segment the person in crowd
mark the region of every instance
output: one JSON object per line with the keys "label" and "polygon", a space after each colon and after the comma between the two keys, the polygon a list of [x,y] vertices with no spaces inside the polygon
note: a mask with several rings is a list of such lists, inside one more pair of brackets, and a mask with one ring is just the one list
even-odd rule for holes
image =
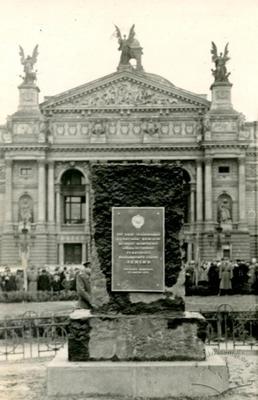
{"label": "person in crowd", "polygon": [[5,270],[4,281],[5,281],[4,286],[6,292],[15,291],[16,289],[16,283],[15,276],[11,271],[9,267],[8,266]]}
{"label": "person in crowd", "polygon": [[219,286],[220,282],[219,275],[219,268],[216,262],[214,261],[212,262],[211,263],[208,272],[208,278],[209,294],[212,295],[217,295],[219,292]]}
{"label": "person in crowd", "polygon": [[241,260],[238,264],[239,264],[239,284],[241,292],[243,293],[247,291],[248,291],[248,272],[249,268],[247,263],[245,261]]}
{"label": "person in crowd", "polygon": [[[69,290],[76,290],[76,281],[75,271],[72,267],[69,272],[69,279],[70,285]],[[73,289],[74,287],[75,289]]]}
{"label": "person in crowd", "polygon": [[38,279],[38,290],[41,291],[50,291],[51,287],[51,284],[49,275],[46,269],[44,268],[43,268],[40,273]]}
{"label": "person in crowd", "polygon": [[190,289],[190,288],[194,286],[194,263],[192,260],[189,264],[187,263],[186,262],[185,269],[185,284],[186,294],[188,294]]}
{"label": "person in crowd", "polygon": [[257,296],[258,292],[258,262],[256,262],[255,265],[255,272],[254,270],[255,280],[253,286],[254,294],[256,294]]}
{"label": "person in crowd", "polygon": [[233,264],[233,269],[232,274],[233,274],[231,282],[232,282],[232,293],[235,294],[239,294],[240,292],[240,273],[238,260],[236,260]]}
{"label": "person in crowd", "polygon": [[28,291],[32,293],[36,293],[38,288],[38,272],[35,266],[33,264],[28,270],[27,274],[28,284]]}
{"label": "person in crowd", "polygon": [[220,262],[219,275],[220,282],[219,289],[219,295],[226,294],[230,293],[232,289],[232,285],[231,280],[233,276],[232,268],[231,263],[227,260],[222,259],[221,264]]}
{"label": "person in crowd", "polygon": [[255,279],[255,271],[256,259],[252,259],[250,264],[249,265],[248,278],[248,282],[249,292],[252,292],[254,287]]}
{"label": "person in crowd", "polygon": [[208,286],[208,279],[209,263],[202,261],[202,262],[199,269],[198,284],[198,286]]}
{"label": "person in crowd", "polygon": [[83,265],[83,270],[78,273],[76,279],[76,289],[78,296],[78,304],[79,308],[90,309],[92,308],[91,299],[90,275],[91,273],[91,263],[86,261]]}
{"label": "person in crowd", "polygon": [[24,275],[23,270],[19,269],[16,272],[15,278],[16,282],[16,290],[21,291],[23,291],[24,287]]}
{"label": "person in crowd", "polygon": [[51,284],[51,288],[53,292],[58,293],[60,292],[61,288],[60,274],[59,273],[58,268],[56,268],[55,271],[54,275],[52,277]]}

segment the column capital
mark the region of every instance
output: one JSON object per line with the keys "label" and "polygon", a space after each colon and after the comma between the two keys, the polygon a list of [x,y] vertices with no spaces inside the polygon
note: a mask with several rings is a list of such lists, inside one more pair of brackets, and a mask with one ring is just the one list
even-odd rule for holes
{"label": "column capital", "polygon": [[5,158],[5,163],[6,167],[12,167],[13,163],[13,160],[8,158],[6,160]]}
{"label": "column capital", "polygon": [[46,160],[44,159],[38,159],[37,161],[39,166],[45,166],[46,164]]}
{"label": "column capital", "polygon": [[213,160],[212,156],[206,156],[204,159],[205,164],[207,165],[211,165],[213,161]]}
{"label": "column capital", "polygon": [[197,159],[195,160],[196,162],[196,166],[201,166],[203,162],[203,161],[202,157],[201,159]]}
{"label": "column capital", "polygon": [[238,157],[238,161],[240,165],[241,165],[245,164],[246,160],[246,157],[243,155],[242,155]]}
{"label": "column capital", "polygon": [[56,183],[55,186],[55,191],[56,193],[60,193],[61,188],[61,184],[60,183]]}
{"label": "column capital", "polygon": [[196,191],[196,182],[190,182],[190,191]]}

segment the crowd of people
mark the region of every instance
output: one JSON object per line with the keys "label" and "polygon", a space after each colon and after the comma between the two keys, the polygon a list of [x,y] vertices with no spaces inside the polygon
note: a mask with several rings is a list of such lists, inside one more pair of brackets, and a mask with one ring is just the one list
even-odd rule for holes
{"label": "crowd of people", "polygon": [[[46,291],[58,293],[63,290],[67,290],[76,291],[76,276],[80,270],[78,267],[72,268],[68,268],[67,266],[61,267],[55,267],[54,271],[47,268],[43,268],[38,270],[35,266],[31,266],[27,271],[27,288],[28,292]],[[0,291],[6,292],[17,291],[23,291],[25,286],[24,279],[24,274],[23,270],[19,269],[12,271],[9,267],[5,267],[0,276]]]}
{"label": "crowd of people", "polygon": [[195,294],[204,295],[242,294],[258,294],[258,263],[255,258],[250,262],[239,260],[233,261],[225,259],[218,261],[203,261],[199,263],[195,263],[194,261],[185,264],[185,274],[186,278],[185,283],[186,291],[186,295],[191,295]]}
{"label": "crowd of people", "polygon": [[[204,261],[197,263],[193,261],[185,264],[185,281],[186,295],[212,295],[235,294],[258,294],[258,262],[254,259],[250,262],[240,261],[242,260],[232,261],[224,259],[218,261]],[[35,266],[30,266],[27,271],[27,291],[35,293],[38,291],[46,291],[56,293],[63,291],[76,291],[76,278],[80,270],[80,266],[56,266],[53,268],[43,268],[39,269]],[[19,291],[23,291],[25,286],[24,277],[24,273],[22,269],[11,270],[10,267],[5,267],[0,273],[0,291],[4,292]]]}

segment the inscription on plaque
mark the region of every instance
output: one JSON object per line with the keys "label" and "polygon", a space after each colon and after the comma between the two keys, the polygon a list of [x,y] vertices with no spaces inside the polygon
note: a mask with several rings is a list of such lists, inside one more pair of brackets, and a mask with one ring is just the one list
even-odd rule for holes
{"label": "inscription on plaque", "polygon": [[164,207],[114,207],[112,210],[112,291],[157,292],[162,292],[164,289]]}

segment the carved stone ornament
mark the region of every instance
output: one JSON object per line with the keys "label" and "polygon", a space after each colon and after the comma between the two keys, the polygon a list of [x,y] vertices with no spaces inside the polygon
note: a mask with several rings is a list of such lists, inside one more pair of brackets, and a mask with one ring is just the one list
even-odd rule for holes
{"label": "carved stone ornament", "polygon": [[31,197],[29,195],[25,194],[19,200],[19,201],[18,221],[26,223],[24,224],[29,224],[33,222],[33,201]]}
{"label": "carved stone ornament", "polygon": [[89,136],[89,125],[87,124],[82,124],[80,127],[80,132],[82,136]]}
{"label": "carved stone ornament", "polygon": [[173,133],[176,135],[180,135],[182,132],[182,124],[179,122],[175,122],[173,125]]}
{"label": "carved stone ornament", "polygon": [[110,122],[108,126],[108,131],[109,135],[116,135],[117,131],[117,123],[113,122]]}
{"label": "carved stone ornament", "polygon": [[149,135],[150,136],[158,136],[159,134],[160,127],[160,123],[156,122],[150,120],[143,123],[143,131],[144,133]]}
{"label": "carved stone ornament", "polygon": [[218,204],[217,219],[219,223],[223,224],[227,224],[232,223],[232,200],[227,194],[220,196],[218,200]]}
{"label": "carved stone ornament", "polygon": [[185,134],[188,135],[193,135],[194,131],[194,126],[192,122],[189,122],[185,123]]}
{"label": "carved stone ornament", "polygon": [[96,121],[93,125],[91,133],[94,135],[99,136],[105,135],[106,131],[106,128],[103,121]]}
{"label": "carved stone ornament", "polygon": [[5,178],[5,167],[6,166],[2,165],[0,167],[0,180],[4,180]]}
{"label": "carved stone ornament", "polygon": [[[86,94],[76,100],[76,104],[80,106],[96,107],[107,106],[113,106],[126,105],[130,106],[145,105],[166,106],[176,104],[178,104],[178,100],[171,95],[160,92],[152,88],[130,81],[118,82],[114,82],[108,86]],[[74,105],[74,100],[65,101],[65,105]]]}

